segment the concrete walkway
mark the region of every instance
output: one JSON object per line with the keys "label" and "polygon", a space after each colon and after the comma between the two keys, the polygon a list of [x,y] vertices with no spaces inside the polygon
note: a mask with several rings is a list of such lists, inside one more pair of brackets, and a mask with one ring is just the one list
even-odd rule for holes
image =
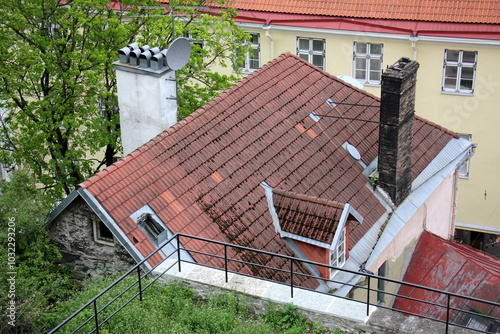
{"label": "concrete walkway", "polygon": [[[179,272],[177,264],[167,271],[166,275],[201,283],[224,289],[236,291],[252,296],[276,303],[281,304],[291,303],[302,309],[311,311],[317,313],[321,313],[348,320],[364,324],[367,319],[366,305],[360,302],[340,298],[330,295],[322,294],[297,288],[293,290],[294,297],[291,299],[291,288],[288,286],[254,278],[231,273],[228,274],[228,283],[225,282],[225,275],[224,271],[208,268],[190,263],[182,263],[181,272]],[[163,263],[155,270],[155,274],[160,274],[176,262],[168,260]],[[376,310],[376,307],[370,305],[370,313]]]}

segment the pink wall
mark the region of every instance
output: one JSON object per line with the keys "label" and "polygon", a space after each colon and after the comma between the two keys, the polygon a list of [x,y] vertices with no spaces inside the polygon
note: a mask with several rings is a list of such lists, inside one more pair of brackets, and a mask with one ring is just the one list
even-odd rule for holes
{"label": "pink wall", "polygon": [[[454,233],[456,187],[456,175],[454,170],[443,181],[440,185],[425,202],[415,213],[400,231],[396,235],[392,241],[372,264],[368,270],[376,272],[383,263],[388,260],[392,260],[393,262],[401,256],[406,248],[410,245],[414,245],[414,241],[418,238],[424,229],[445,239],[449,240],[453,237]],[[390,233],[390,230],[383,233]],[[389,224],[387,228],[390,228]]]}

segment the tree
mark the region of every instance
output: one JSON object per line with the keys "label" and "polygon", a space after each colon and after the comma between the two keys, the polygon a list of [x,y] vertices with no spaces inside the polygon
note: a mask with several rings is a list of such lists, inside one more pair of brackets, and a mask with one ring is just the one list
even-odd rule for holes
{"label": "tree", "polygon": [[74,291],[74,284],[68,270],[64,269],[56,262],[61,256],[56,246],[49,241],[45,227],[47,214],[54,206],[40,190],[36,188],[35,183],[25,171],[15,171],[10,182],[1,181],[0,186],[0,255],[4,262],[0,274],[0,280],[5,288],[0,298],[0,304],[6,306],[0,312],[3,320],[0,324],[0,333],[31,333],[35,332],[36,323],[42,314],[51,308],[54,303],[65,299]]}
{"label": "tree", "polygon": [[[237,77],[220,75],[209,71],[210,65],[230,66],[235,59],[231,57],[248,36],[232,20],[233,11],[227,9],[206,11],[203,0],[187,0],[169,13],[154,0],[135,0],[111,2],[107,0],[4,0],[0,9],[0,32],[3,37],[0,41],[0,96],[5,111],[0,118],[0,140],[4,164],[15,163],[30,171],[41,185],[57,198],[72,191],[73,187],[105,165],[111,164],[120,147],[119,120],[115,74],[112,62],[117,59],[117,50],[133,42],[145,43],[166,48],[175,37],[188,36],[196,41],[190,62],[178,75],[179,107],[181,118],[210,100],[232,84]],[[104,158],[96,158],[100,152]]]}

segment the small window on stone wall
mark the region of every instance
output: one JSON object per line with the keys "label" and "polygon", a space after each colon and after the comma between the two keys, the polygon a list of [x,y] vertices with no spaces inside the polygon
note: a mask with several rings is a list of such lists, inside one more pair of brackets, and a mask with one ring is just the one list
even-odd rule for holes
{"label": "small window on stone wall", "polygon": [[93,232],[93,238],[96,243],[98,243],[108,245],[114,245],[114,238],[113,234],[107,227],[103,222],[98,219],[90,219],[92,220]]}

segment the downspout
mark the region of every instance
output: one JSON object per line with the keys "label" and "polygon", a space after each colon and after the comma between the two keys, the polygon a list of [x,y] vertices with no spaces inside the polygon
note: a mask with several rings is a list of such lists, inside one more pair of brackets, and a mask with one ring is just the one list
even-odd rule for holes
{"label": "downspout", "polygon": [[413,60],[417,60],[418,52],[418,50],[416,44],[419,38],[418,39],[418,35],[410,35],[409,39],[411,42],[411,43],[413,50]]}
{"label": "downspout", "polygon": [[269,38],[271,42],[270,53],[270,59],[274,59],[274,40],[272,36],[271,36],[269,32],[270,28],[270,24],[265,23],[267,24],[263,25],[263,30],[265,31],[265,35]]}

